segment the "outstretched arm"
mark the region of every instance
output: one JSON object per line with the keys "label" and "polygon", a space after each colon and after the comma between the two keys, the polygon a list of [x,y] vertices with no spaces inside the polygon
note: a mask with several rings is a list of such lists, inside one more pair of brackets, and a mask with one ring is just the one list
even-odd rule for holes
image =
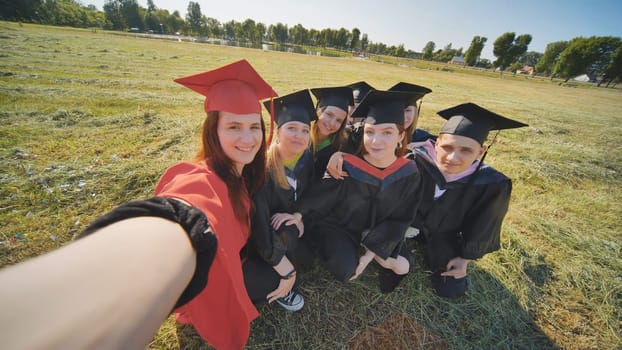
{"label": "outstretched arm", "polygon": [[194,249],[184,230],[179,224],[162,218],[148,216],[123,220],[100,229],[94,234],[71,243],[57,250],[0,271],[0,327],[3,331],[3,346],[8,349],[44,348],[49,349],[88,348],[145,348],[168,315],[193,276],[196,258]]}

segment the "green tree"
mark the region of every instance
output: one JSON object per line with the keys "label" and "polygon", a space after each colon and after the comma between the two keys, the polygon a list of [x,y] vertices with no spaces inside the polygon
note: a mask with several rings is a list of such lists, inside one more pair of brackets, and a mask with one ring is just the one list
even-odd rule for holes
{"label": "green tree", "polygon": [[369,42],[368,36],[365,32],[362,36],[360,44],[362,52],[363,51],[367,51],[368,46]]}
{"label": "green tree", "polygon": [[138,4],[136,0],[121,0],[121,4],[120,9],[121,15],[124,21],[124,25],[123,29],[132,28],[139,28],[143,29],[145,27],[143,21],[144,15],[141,14],[141,9],[144,11]]}
{"label": "green tree", "polygon": [[147,12],[153,12],[157,11],[157,8],[153,0],[147,0]]}
{"label": "green tree", "polygon": [[474,36],[470,45],[465,54],[465,61],[466,65],[470,66],[474,66],[477,62],[487,40],[487,37]]}
{"label": "green tree", "polygon": [[523,66],[528,66],[535,67],[543,55],[544,54],[537,52],[533,51],[529,51],[521,55],[518,59],[518,63],[519,63]]}
{"label": "green tree", "polygon": [[319,46],[320,36],[320,31],[319,31],[315,29],[309,29],[308,45],[309,44],[313,46]]}
{"label": "green tree", "polygon": [[429,41],[425,46],[423,49],[423,53],[422,58],[426,60],[431,60],[433,59],[434,51],[436,47],[436,45],[433,41]]}
{"label": "green tree", "polygon": [[561,53],[568,47],[569,43],[568,41],[557,41],[559,42],[548,43],[544,53],[535,66],[536,71],[541,74],[549,76],[552,72],[556,64],[559,59]]}
{"label": "green tree", "polygon": [[234,39],[235,37],[235,21],[231,20],[232,21],[226,22],[223,25],[224,36],[227,40]]}
{"label": "green tree", "polygon": [[261,22],[258,22],[255,27],[255,36],[259,42],[263,41],[266,35],[267,30],[266,25]]}
{"label": "green tree", "polygon": [[213,37],[222,37],[223,33],[222,27],[220,22],[216,19],[211,17],[206,17],[208,18],[205,18],[204,22],[207,28],[207,35]]}
{"label": "green tree", "polygon": [[441,62],[449,62],[455,56],[462,56],[462,48],[461,48],[457,50],[452,48],[452,43],[447,44],[442,50],[438,50],[433,56],[433,60]]}
{"label": "green tree", "polygon": [[340,47],[338,48],[346,50],[349,46],[348,44],[350,40],[350,35],[349,31],[342,27],[342,28],[339,29],[335,38],[335,46]]}
{"label": "green tree", "polygon": [[288,40],[288,27],[284,24],[280,22],[279,22],[275,25],[271,25],[268,30],[270,39],[271,41],[275,41],[281,44],[286,43]]}
{"label": "green tree", "polygon": [[5,0],[0,2],[0,17],[4,20],[9,20],[41,23],[42,18],[38,12],[44,0]]}
{"label": "green tree", "polygon": [[203,15],[202,15],[200,6],[198,2],[189,1],[186,16],[186,21],[189,27],[191,33],[197,34],[201,32],[202,19]]}
{"label": "green tree", "polygon": [[606,81],[608,88],[611,82],[615,83],[621,81],[622,81],[622,46],[621,46],[612,54],[610,62],[604,73],[603,78],[598,84],[599,86]]}
{"label": "green tree", "polygon": [[290,28],[289,29],[288,34],[289,38],[289,42],[294,43],[292,44],[302,45],[306,43],[308,39],[308,31],[305,27],[300,24],[296,24],[296,25]]}
{"label": "green tree", "polygon": [[566,81],[575,76],[588,73],[596,76],[604,73],[610,64],[613,55],[622,44],[620,38],[610,37],[591,37],[589,38],[579,37],[572,40],[566,49],[560,55],[560,57],[553,71],[553,75],[563,77]]}
{"label": "green tree", "polygon": [[242,33],[242,37],[238,39],[247,40],[254,43],[254,42],[261,41],[261,38],[256,38],[255,35],[255,21],[251,19],[246,19],[241,25]]}
{"label": "green tree", "polygon": [[125,23],[121,11],[121,0],[106,0],[103,6],[103,9],[108,25],[105,26],[106,29],[123,30],[125,27]]}
{"label": "green tree", "polygon": [[526,52],[532,39],[531,35],[525,34],[516,37],[514,32],[506,32],[496,39],[493,45],[493,54],[498,58],[492,63],[496,67],[500,67],[502,71],[516,61],[519,57]]}
{"label": "green tree", "polygon": [[593,63],[589,66],[589,71],[596,76],[602,76],[610,64],[613,55],[616,51],[622,44],[622,40],[617,37],[606,36],[608,37],[594,37],[590,38],[593,42],[594,56],[595,58]]}
{"label": "green tree", "polygon": [[350,49],[353,50],[359,47],[360,41],[360,37],[361,33],[359,29],[357,28],[353,28],[352,30],[352,34],[350,44]]}

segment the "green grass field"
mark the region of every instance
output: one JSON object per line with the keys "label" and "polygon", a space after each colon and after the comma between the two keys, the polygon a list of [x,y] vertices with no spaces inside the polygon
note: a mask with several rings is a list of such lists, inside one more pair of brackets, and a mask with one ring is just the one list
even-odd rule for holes
{"label": "green grass field", "polygon": [[[383,295],[378,292],[373,268],[351,285],[335,283],[321,265],[303,277],[304,311],[291,315],[275,306],[259,305],[261,317],[253,323],[248,349],[432,348],[501,349],[620,349],[622,345],[622,163],[621,142],[622,91],[537,78],[459,68],[444,72],[444,65],[413,60],[333,58],[192,43],[148,39],[106,32],[0,22],[0,264],[5,267],[65,245],[92,220],[123,201],[149,197],[162,171],[177,161],[191,158],[199,144],[199,129],[204,117],[202,97],[171,81],[175,78],[203,71],[246,57],[280,95],[304,88],[341,85],[363,80],[382,90],[401,80],[430,87],[434,91],[425,98],[419,125],[435,133],[442,123],[435,111],[469,100],[531,125],[527,128],[503,131],[486,160],[514,180],[513,199],[502,230],[502,249],[474,263],[469,270],[471,285],[467,296],[455,302],[434,297],[421,262],[421,250],[416,250],[418,264],[395,293]],[[199,348],[203,346],[195,334],[169,317],[149,346],[155,349]]]}

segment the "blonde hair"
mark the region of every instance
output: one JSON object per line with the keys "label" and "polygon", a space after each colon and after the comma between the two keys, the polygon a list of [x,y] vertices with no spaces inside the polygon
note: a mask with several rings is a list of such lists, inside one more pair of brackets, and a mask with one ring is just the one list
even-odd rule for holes
{"label": "blonde hair", "polygon": [[289,189],[289,184],[287,181],[286,175],[281,155],[279,151],[279,145],[277,141],[273,141],[270,146],[267,152],[267,176],[273,180],[278,186],[284,189]]}

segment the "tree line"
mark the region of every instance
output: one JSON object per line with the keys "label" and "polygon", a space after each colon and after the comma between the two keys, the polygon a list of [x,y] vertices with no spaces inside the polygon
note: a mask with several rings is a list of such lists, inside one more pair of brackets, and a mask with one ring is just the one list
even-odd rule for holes
{"label": "tree line", "polygon": [[582,74],[600,78],[600,83],[615,84],[622,79],[622,40],[617,37],[580,37],[567,41],[561,41],[548,44],[544,53],[527,50],[533,36],[527,34],[517,35],[512,32],[505,32],[493,42],[493,53],[496,58],[493,62],[480,57],[488,38],[475,35],[466,51],[462,48],[454,49],[450,43],[438,50],[434,41],[429,41],[420,53],[405,48],[403,44],[393,47],[380,42],[373,42],[357,28],[350,30],[343,28],[308,29],[299,24],[289,27],[282,23],[266,24],[249,19],[239,22],[234,20],[223,22],[203,14],[198,2],[189,1],[184,19],[177,10],[171,13],[167,10],[158,8],[152,0],[147,0],[147,8],[141,7],[136,0],[106,0],[101,12],[93,5],[84,6],[78,0],[0,0],[0,19],[16,21],[87,28],[96,27],[109,30],[136,31],[164,34],[178,34],[226,39],[254,43],[271,42],[281,44],[324,47],[360,53],[415,58],[446,63],[459,56],[466,66],[497,69],[514,72],[525,66],[535,67],[537,75],[562,78],[566,80]]}

